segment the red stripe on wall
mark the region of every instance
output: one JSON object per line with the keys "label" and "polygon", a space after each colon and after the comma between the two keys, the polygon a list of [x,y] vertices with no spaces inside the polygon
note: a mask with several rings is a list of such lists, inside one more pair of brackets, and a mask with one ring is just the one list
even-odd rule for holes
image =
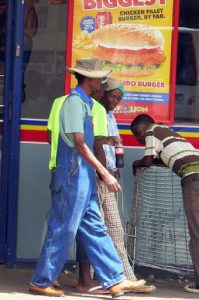
{"label": "red stripe on wall", "polygon": [[40,130],[21,130],[20,133],[20,141],[31,142],[47,142],[47,131],[43,130],[39,131]]}
{"label": "red stripe on wall", "polygon": [[192,137],[186,137],[186,140],[192,144],[195,148],[199,149],[199,138],[198,137],[192,138],[194,137],[190,138]]}
{"label": "red stripe on wall", "polygon": [[[43,130],[39,131],[40,130],[21,130],[20,135],[20,141],[29,142],[47,142],[47,131]],[[122,134],[121,136],[123,143],[124,146],[133,147],[144,146],[139,143],[138,142],[133,135],[128,135]],[[195,148],[199,149],[199,138],[195,137],[186,137],[186,140],[190,142]]]}
{"label": "red stripe on wall", "polygon": [[129,135],[121,134],[122,142],[124,146],[132,146],[130,147],[137,146],[144,146],[142,145],[137,141],[133,135]]}
{"label": "red stripe on wall", "polygon": [[[144,146],[137,142],[137,141],[133,135],[131,136],[122,134],[121,136],[123,144],[124,144],[124,146],[134,147],[139,146]],[[195,137],[186,137],[186,140],[192,144],[195,148],[199,149],[199,138],[197,137],[193,138]]]}

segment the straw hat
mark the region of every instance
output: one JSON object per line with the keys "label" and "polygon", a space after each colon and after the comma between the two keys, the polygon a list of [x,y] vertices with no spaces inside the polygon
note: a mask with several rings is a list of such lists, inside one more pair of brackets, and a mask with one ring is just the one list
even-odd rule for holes
{"label": "straw hat", "polygon": [[78,73],[86,77],[91,78],[103,78],[108,76],[108,74],[110,74],[112,70],[104,70],[102,69],[102,65],[100,61],[96,59],[92,58],[80,58],[82,59],[77,59],[75,67],[66,67],[67,70],[74,75],[76,73]]}

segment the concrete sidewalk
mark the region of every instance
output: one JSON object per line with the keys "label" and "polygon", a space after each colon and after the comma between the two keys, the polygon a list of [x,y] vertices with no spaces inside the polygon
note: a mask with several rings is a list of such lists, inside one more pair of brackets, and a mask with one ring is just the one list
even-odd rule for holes
{"label": "concrete sidewalk", "polygon": [[[32,269],[17,268],[11,269],[6,269],[3,265],[0,268],[0,300],[32,300],[57,299],[59,298],[51,297],[37,296],[29,294],[27,288],[29,280],[33,271]],[[152,294],[127,294],[117,299],[126,300],[130,299],[139,300],[145,299],[149,300],[178,299],[199,299],[199,295],[184,292],[183,288],[179,285],[177,281],[173,280],[159,279],[155,279],[153,283],[157,286],[157,291]],[[60,299],[77,300],[81,300],[86,297],[90,300],[95,300],[111,299],[110,295],[104,296],[82,295],[75,293],[73,288],[77,282],[77,275],[74,273],[69,273],[67,274],[63,273],[60,278],[60,282],[66,294],[67,295]]]}

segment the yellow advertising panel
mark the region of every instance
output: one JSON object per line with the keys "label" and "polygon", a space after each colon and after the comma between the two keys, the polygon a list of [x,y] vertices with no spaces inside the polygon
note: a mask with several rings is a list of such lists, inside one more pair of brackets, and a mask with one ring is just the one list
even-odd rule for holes
{"label": "yellow advertising panel", "polygon": [[[74,0],[72,32],[72,50],[71,65],[74,66],[78,58],[94,57],[102,61],[104,69],[112,69],[111,77],[115,77],[123,80],[125,92],[124,98],[116,110],[115,113],[117,121],[121,123],[128,123],[139,113],[147,113],[154,117],[156,121],[167,121],[169,117],[170,87],[172,42],[173,0]],[[76,84],[76,80],[72,76],[71,87],[74,88]]]}

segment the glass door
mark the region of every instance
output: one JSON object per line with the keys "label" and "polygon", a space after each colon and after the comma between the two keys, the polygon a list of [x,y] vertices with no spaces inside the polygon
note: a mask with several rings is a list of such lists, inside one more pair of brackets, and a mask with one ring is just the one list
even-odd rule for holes
{"label": "glass door", "polygon": [[[19,175],[22,159],[24,165],[29,166],[31,149],[28,153],[28,157],[27,161],[23,158],[19,161],[19,155],[21,151],[25,151],[23,145],[20,145],[20,134],[23,135],[20,131],[20,122],[30,125],[34,122],[34,126],[42,127],[39,124],[47,119],[53,99],[64,94],[65,55],[65,47],[67,4],[68,0],[24,0],[16,1],[0,0],[0,263],[6,263],[11,268],[15,262],[17,257],[17,243],[19,255],[20,243],[20,235],[24,246],[25,231],[28,237],[32,237],[32,228],[29,229],[30,223],[23,205],[20,201],[26,199],[23,193],[32,183],[38,189],[37,176],[32,176],[32,170],[29,168],[30,177],[25,178],[27,185]],[[34,203],[33,195],[29,194],[28,199]],[[38,158],[41,159],[41,154],[38,147]],[[34,218],[34,213],[30,211],[31,218]],[[24,223],[28,220],[28,226]],[[36,142],[36,140],[31,140],[31,142]],[[17,195],[22,193],[22,197]],[[39,211],[37,209],[35,217]],[[37,128],[36,132],[40,132]],[[30,138],[28,135],[28,142]],[[23,230],[21,230],[20,223]]]}
{"label": "glass door", "polygon": [[20,116],[22,87],[22,74],[23,18],[23,1],[14,1],[0,0],[0,263],[4,263],[11,264],[14,260],[15,255],[16,233],[17,199],[18,179],[19,147],[19,132]]}

